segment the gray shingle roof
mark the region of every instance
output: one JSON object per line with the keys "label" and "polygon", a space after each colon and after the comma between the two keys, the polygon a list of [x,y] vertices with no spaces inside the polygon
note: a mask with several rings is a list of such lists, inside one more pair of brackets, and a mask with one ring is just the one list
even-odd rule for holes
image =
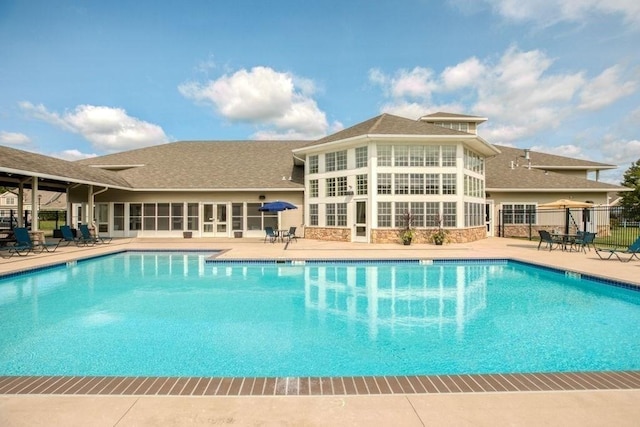
{"label": "gray shingle roof", "polygon": [[23,174],[27,176],[36,175],[42,177],[46,176],[51,177],[59,177],[61,181],[80,182],[111,185],[109,186],[128,188],[129,184],[123,177],[119,176],[113,172],[94,169],[78,163],[59,159],[43,155],[20,150],[4,146],[0,146],[0,168],[4,168],[16,171],[16,173],[26,172]]}
{"label": "gray shingle roof", "polygon": [[449,129],[422,121],[409,119],[385,113],[383,114],[338,132],[316,141],[306,144],[306,146],[311,146],[324,144],[330,142],[342,140],[365,135],[426,135],[433,136],[452,135],[469,136],[469,133]]}
{"label": "gray shingle roof", "polygon": [[294,165],[292,149],[302,146],[308,141],[184,141],[165,144],[83,160],[78,162],[84,165],[143,165],[122,170],[116,173],[130,183],[133,188],[148,189],[303,189],[304,180],[302,167]]}
{"label": "gray shingle roof", "polygon": [[[486,189],[520,189],[527,190],[536,189],[540,190],[549,189],[587,189],[617,191],[624,187],[611,184],[590,180],[580,176],[563,174],[551,170],[537,169],[536,165],[552,166],[558,169],[566,168],[575,170],[584,169],[586,175],[586,170],[609,169],[611,165],[537,152],[530,152],[531,170],[527,166],[527,162],[524,158],[524,150],[516,148],[495,145],[502,153],[487,159],[486,164]],[[519,164],[511,169],[511,160]]]}

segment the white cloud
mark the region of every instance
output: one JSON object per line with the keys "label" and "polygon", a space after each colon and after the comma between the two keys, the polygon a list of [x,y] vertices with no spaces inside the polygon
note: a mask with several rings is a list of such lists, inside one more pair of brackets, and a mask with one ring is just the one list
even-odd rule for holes
{"label": "white cloud", "polygon": [[640,140],[635,139],[631,140],[620,139],[608,140],[605,144],[602,144],[600,148],[606,162],[620,166],[623,173],[632,163],[640,159]]}
{"label": "white cloud", "polygon": [[485,71],[485,67],[477,58],[473,57],[453,67],[447,67],[442,73],[442,81],[446,89],[459,89],[464,87],[471,86],[480,78]]}
{"label": "white cloud", "polygon": [[[582,70],[563,72],[552,71],[554,60],[540,50],[522,51],[512,45],[497,60],[472,57],[452,66],[446,67],[439,75],[432,70],[417,67],[410,72],[404,70],[388,75],[377,69],[370,70],[369,79],[372,84],[380,86],[387,99],[381,111],[412,118],[434,111],[445,111],[467,113],[488,117],[490,121],[480,129],[480,133],[494,143],[507,144],[558,127],[567,119],[580,114],[580,109],[601,108],[635,92],[639,83],[631,78],[623,82],[624,69],[620,66],[610,67],[592,80]],[[459,100],[457,104],[447,103],[451,98]]]}
{"label": "white cloud", "polygon": [[254,137],[261,139],[267,138],[291,139],[295,138],[310,139],[320,138],[325,135],[330,127],[324,112],[320,110],[316,102],[312,97],[317,89],[313,81],[288,73],[276,71],[268,67],[259,66],[249,70],[243,69],[203,83],[192,81],[181,84],[178,89],[182,95],[197,102],[212,105],[218,114],[230,121],[248,123],[265,128],[255,132]]}
{"label": "white cloud", "polygon": [[[533,22],[538,25],[547,27],[560,22],[574,22],[581,23],[595,16],[604,14],[620,16],[634,28],[640,21],[640,3],[636,0],[506,0],[484,0],[492,9],[496,13],[508,20],[518,23],[523,22]],[[464,7],[465,0],[451,0],[452,3]]]}
{"label": "white cloud", "polygon": [[433,72],[426,68],[416,67],[411,71],[400,70],[395,77],[391,80],[392,96],[396,98],[407,98],[412,99],[427,100],[431,99],[431,92],[437,87],[433,79]]}
{"label": "white cloud", "polygon": [[31,142],[31,139],[27,135],[20,133],[10,132],[4,131],[0,131],[0,143],[11,145],[25,145]]}
{"label": "white cloud", "polygon": [[572,158],[586,158],[581,147],[576,145],[570,144],[564,144],[566,145],[552,146],[554,147],[542,146],[532,146],[530,150]]}
{"label": "white cloud", "polygon": [[600,109],[609,105],[621,98],[632,94],[637,88],[637,81],[629,80],[624,81],[621,77],[621,66],[615,65],[605,70],[597,77],[587,84],[581,92],[580,97],[581,103],[578,108],[589,110],[595,110]]}
{"label": "white cloud", "polygon": [[79,134],[92,143],[95,148],[107,152],[113,152],[160,144],[169,140],[160,126],[129,116],[124,109],[103,106],[79,105],[73,111],[62,114],[49,111],[43,104],[35,105],[27,101],[19,103],[20,108],[34,118],[48,122],[66,131]]}

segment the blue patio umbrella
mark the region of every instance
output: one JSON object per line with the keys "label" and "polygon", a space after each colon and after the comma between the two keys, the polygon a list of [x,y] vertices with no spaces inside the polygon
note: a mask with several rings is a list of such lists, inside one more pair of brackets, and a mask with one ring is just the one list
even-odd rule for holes
{"label": "blue patio umbrella", "polygon": [[278,212],[286,210],[297,209],[297,206],[285,201],[276,201],[272,202],[266,203],[257,210],[267,212]]}
{"label": "blue patio umbrella", "polygon": [[266,203],[257,210],[264,212],[278,212],[278,220],[277,218],[278,223],[277,228],[280,228],[280,212],[286,210],[297,209],[297,206],[285,201],[275,201]]}

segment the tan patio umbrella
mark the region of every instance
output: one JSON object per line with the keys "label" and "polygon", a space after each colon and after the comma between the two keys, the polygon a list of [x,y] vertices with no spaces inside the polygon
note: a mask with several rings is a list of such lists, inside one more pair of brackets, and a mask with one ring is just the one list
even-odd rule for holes
{"label": "tan patio umbrella", "polygon": [[565,209],[565,220],[564,233],[567,234],[569,233],[569,226],[570,218],[574,219],[571,214],[570,209],[575,208],[590,208],[594,206],[592,203],[578,201],[570,199],[560,199],[555,201],[547,203],[539,204],[537,208],[548,209]]}
{"label": "tan patio umbrella", "polygon": [[570,199],[560,199],[555,201],[541,204],[538,205],[539,208],[557,209],[574,208],[589,208],[595,206],[591,203],[578,201]]}

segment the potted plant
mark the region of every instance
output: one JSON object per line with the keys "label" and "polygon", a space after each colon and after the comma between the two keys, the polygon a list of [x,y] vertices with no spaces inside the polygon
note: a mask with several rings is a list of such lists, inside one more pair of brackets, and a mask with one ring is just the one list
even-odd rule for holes
{"label": "potted plant", "polygon": [[401,239],[402,239],[404,245],[410,245],[412,240],[414,236],[415,235],[414,230],[407,228],[402,231],[401,235]]}
{"label": "potted plant", "polygon": [[415,236],[415,232],[413,228],[413,215],[410,211],[406,211],[404,215],[404,219],[405,227],[401,232],[400,237],[404,245],[410,245],[412,240]]}
{"label": "potted plant", "polygon": [[447,235],[447,231],[441,228],[439,228],[432,234],[432,238],[435,244],[437,245],[441,245],[445,242]]}
{"label": "potted plant", "polygon": [[443,223],[443,219],[441,215],[436,215],[435,222],[438,228],[433,232],[431,236],[433,241],[436,245],[442,245],[446,240],[448,233],[449,232],[442,227]]}

